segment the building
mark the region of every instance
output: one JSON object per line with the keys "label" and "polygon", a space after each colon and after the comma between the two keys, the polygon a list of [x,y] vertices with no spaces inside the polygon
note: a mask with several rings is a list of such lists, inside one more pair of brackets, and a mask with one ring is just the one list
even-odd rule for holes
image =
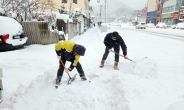
{"label": "building", "polygon": [[157,24],[159,22],[163,22],[167,24],[167,25],[171,25],[176,24],[179,22],[180,22],[184,21],[184,0],[148,0],[147,7],[147,14],[146,23],[153,22],[151,23]]}
{"label": "building", "polygon": [[89,4],[90,0],[37,0],[40,4],[38,11],[44,10],[43,9],[43,8],[48,12],[50,11],[55,12],[59,12],[58,9],[62,6],[63,6],[67,9],[73,11],[71,12],[75,11],[76,8],[78,8],[82,11],[86,13],[89,13]]}
{"label": "building", "polygon": [[179,13],[179,20],[178,18],[179,22],[184,22],[184,0],[181,0],[181,3]]}
{"label": "building", "polygon": [[171,25],[179,23],[178,22],[179,15],[180,5],[180,0],[164,0],[162,12],[162,22],[166,23],[167,25]]}
{"label": "building", "polygon": [[154,23],[156,25],[158,21],[157,21],[158,7],[158,1],[160,0],[148,0],[147,5],[147,12],[146,23]]}

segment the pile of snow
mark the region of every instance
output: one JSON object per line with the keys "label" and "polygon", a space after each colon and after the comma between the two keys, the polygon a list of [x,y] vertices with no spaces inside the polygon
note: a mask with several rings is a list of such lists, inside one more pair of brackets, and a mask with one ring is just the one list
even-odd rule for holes
{"label": "pile of snow", "polygon": [[3,14],[5,13],[3,8],[0,8],[0,13]]}
{"label": "pile of snow", "polygon": [[0,23],[1,27],[0,31],[0,35],[7,34],[9,34],[10,38],[14,35],[16,35],[23,32],[23,30],[21,24],[16,21],[15,19],[7,17],[1,16],[0,17]]}
{"label": "pile of snow", "polygon": [[167,110],[184,110],[184,100],[180,101],[179,101],[173,104],[166,109]]}
{"label": "pile of snow", "polygon": [[69,15],[65,14],[61,14],[57,13],[56,16],[57,19],[61,19],[66,23],[67,23],[69,19]]}
{"label": "pile of snow", "polygon": [[137,75],[141,77],[150,78],[157,78],[158,75],[157,70],[157,66],[155,61],[145,57],[145,58],[138,62],[136,64],[134,67],[134,69],[133,74]]}

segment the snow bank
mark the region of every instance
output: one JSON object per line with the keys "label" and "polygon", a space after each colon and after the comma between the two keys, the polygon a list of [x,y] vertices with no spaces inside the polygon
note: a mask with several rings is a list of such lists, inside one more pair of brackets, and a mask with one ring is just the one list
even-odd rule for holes
{"label": "snow bank", "polygon": [[[25,110],[29,108],[30,109],[35,109],[40,108],[41,105],[38,104],[42,103],[36,98],[42,99],[46,97],[46,100],[51,97],[54,90],[55,92],[55,88],[53,88],[54,83],[52,79],[56,76],[55,75],[53,72],[45,72],[44,75],[40,75],[27,86],[23,86],[20,84],[17,91],[10,99],[5,102],[1,104],[0,108],[2,109],[0,110],[23,110],[23,109]],[[38,108],[33,108],[36,107]]]}
{"label": "snow bank", "polygon": [[167,110],[184,110],[184,100],[180,101],[179,101],[173,104],[166,109]]}

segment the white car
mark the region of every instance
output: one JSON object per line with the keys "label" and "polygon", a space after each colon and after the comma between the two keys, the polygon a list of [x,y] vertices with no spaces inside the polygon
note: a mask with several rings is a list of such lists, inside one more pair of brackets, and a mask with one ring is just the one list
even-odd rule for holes
{"label": "white car", "polygon": [[163,29],[167,28],[167,27],[166,23],[160,22],[156,25],[156,28],[165,28]]}
{"label": "white car", "polygon": [[171,25],[172,30],[173,29],[177,29],[177,24],[173,25]]}
{"label": "white car", "polygon": [[108,28],[109,30],[110,28],[110,24],[108,23],[102,23],[101,26],[104,26]]}
{"label": "white car", "polygon": [[180,23],[178,23],[176,28],[179,29],[184,29],[184,22]]}
{"label": "white car", "polygon": [[148,23],[147,22],[146,27],[151,28],[155,28],[155,25],[152,23]]}
{"label": "white car", "polygon": [[144,22],[138,22],[137,26],[136,24],[136,29],[146,29],[146,23]]}
{"label": "white car", "polygon": [[0,17],[0,27],[1,25],[0,32],[0,52],[4,51],[13,50],[23,47],[27,40],[27,37],[24,35],[22,25],[14,19],[12,18],[1,16]]}

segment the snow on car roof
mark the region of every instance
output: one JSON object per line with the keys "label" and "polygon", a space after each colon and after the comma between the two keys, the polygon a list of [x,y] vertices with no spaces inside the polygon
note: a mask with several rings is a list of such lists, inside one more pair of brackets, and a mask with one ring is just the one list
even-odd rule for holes
{"label": "snow on car roof", "polygon": [[18,33],[22,33],[23,31],[21,24],[19,22],[12,18],[1,16],[0,17],[0,27],[1,25],[0,31],[0,35],[7,34],[9,34],[9,36],[17,35]]}

